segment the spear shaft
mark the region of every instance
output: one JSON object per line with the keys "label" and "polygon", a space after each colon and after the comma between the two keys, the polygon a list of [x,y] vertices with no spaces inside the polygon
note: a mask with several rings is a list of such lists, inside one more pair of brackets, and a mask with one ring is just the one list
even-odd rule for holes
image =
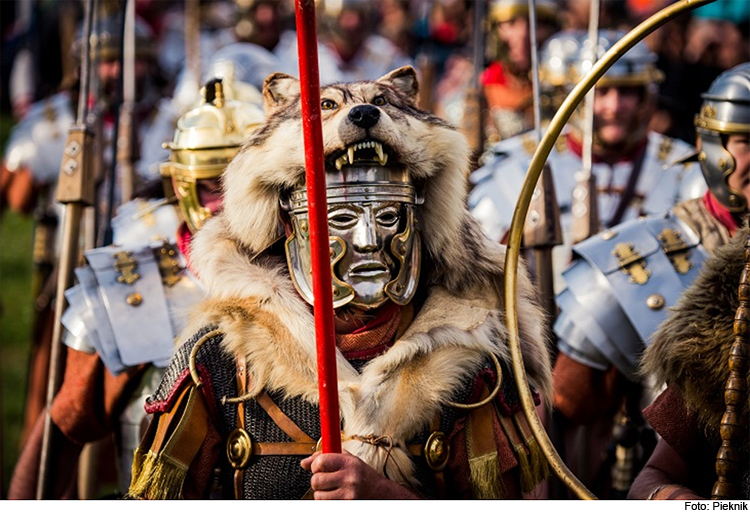
{"label": "spear shaft", "polygon": [[341,453],[341,443],[333,313],[332,288],[323,148],[315,8],[314,0],[296,0],[295,7],[301,91],[301,99],[305,152],[306,181],[308,198],[308,211],[310,230],[315,327],[317,353],[322,449],[323,453]]}

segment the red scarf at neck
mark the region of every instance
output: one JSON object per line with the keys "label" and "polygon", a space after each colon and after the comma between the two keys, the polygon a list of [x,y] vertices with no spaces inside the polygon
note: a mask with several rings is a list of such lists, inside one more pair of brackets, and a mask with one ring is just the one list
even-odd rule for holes
{"label": "red scarf at neck", "polygon": [[401,320],[401,307],[390,301],[361,327],[349,333],[336,333],[336,345],[347,360],[369,360],[379,355],[392,345]]}
{"label": "red scarf at neck", "polygon": [[729,230],[731,236],[733,236],[740,225],[732,213],[723,206],[714,196],[710,191],[707,191],[703,198],[703,202],[710,214]]}
{"label": "red scarf at neck", "polygon": [[188,268],[197,278],[197,275],[190,265],[190,246],[192,239],[192,234],[188,228],[186,223],[183,222],[179,227],[176,235],[178,248],[185,258]]}

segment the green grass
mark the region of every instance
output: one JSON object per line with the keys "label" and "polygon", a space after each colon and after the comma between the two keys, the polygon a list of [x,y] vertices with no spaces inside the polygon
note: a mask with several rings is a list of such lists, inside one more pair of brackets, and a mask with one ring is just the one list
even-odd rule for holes
{"label": "green grass", "polygon": [[[6,498],[8,486],[19,452],[19,439],[23,423],[23,413],[28,366],[31,348],[31,331],[33,312],[31,275],[32,267],[32,233],[33,225],[31,217],[5,212],[0,219],[0,444],[2,498]],[[13,121],[8,115],[0,115],[0,150],[4,152],[4,147]]]}
{"label": "green grass", "polygon": [[12,213],[6,212],[0,220],[0,395],[1,403],[0,414],[1,424],[3,498],[7,493],[8,485],[18,454],[18,443],[23,422],[23,412],[26,381],[31,344],[31,327],[33,315],[33,306],[31,294],[32,236],[32,221],[30,217],[23,217]]}

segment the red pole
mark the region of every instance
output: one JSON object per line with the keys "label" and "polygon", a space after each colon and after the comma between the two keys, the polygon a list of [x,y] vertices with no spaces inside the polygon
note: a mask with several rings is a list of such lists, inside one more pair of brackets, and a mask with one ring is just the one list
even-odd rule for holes
{"label": "red pole", "polygon": [[314,0],[296,0],[295,8],[301,91],[301,102],[305,149],[305,159],[311,246],[313,291],[319,387],[322,448],[323,453],[341,453],[340,423],[336,365],[331,272],[323,149],[315,8]]}

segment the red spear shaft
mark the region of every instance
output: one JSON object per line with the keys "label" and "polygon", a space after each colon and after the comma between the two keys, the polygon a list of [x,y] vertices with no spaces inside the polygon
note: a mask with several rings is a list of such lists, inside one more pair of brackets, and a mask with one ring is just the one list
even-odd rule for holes
{"label": "red spear shaft", "polygon": [[332,288],[323,149],[315,7],[313,0],[296,0],[295,9],[301,91],[301,103],[305,148],[305,160],[312,263],[312,275],[319,386],[322,451],[326,453],[341,453],[341,444],[333,311]]}

